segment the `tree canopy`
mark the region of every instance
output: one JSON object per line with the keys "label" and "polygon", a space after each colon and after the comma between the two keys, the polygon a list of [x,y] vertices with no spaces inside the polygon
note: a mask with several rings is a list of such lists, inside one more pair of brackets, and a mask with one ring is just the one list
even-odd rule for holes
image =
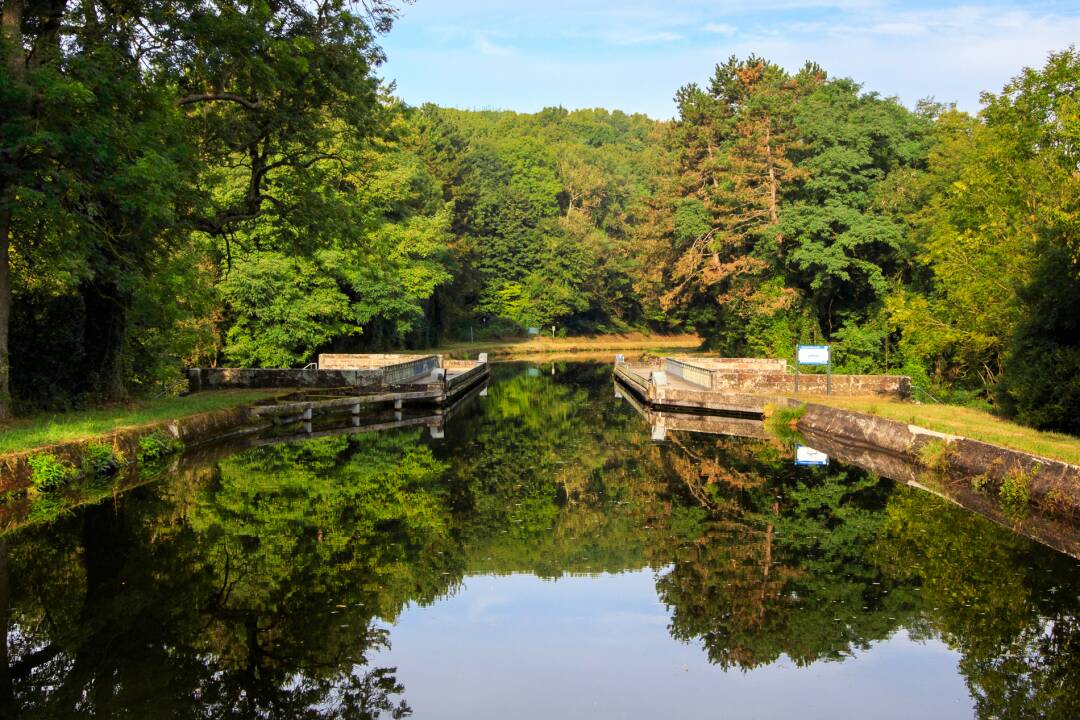
{"label": "tree canopy", "polygon": [[927,100],[912,109],[810,62],[793,72],[756,55],[720,61],[707,83],[677,88],[677,116],[668,122],[615,110],[550,107],[533,114],[404,105],[377,73],[384,58],[378,37],[391,29],[398,7],[389,0],[319,2],[103,3],[6,0],[3,13],[0,138],[0,412],[72,405],[173,388],[184,365],[303,365],[319,352],[435,347],[444,340],[516,335],[540,326],[566,334],[633,330],[698,332],[708,347],[725,354],[788,357],[798,342],[833,343],[841,371],[904,371],[925,391],[995,407],[1033,425],[1076,431],[1080,334],[1069,308],[1078,295],[1076,112],[1080,58],[1074,48],[1051,54],[1043,68],[1024,68],[974,116]]}

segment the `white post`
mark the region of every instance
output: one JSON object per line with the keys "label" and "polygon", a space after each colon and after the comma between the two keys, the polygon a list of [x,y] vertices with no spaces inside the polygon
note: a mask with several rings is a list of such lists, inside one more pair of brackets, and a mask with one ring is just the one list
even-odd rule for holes
{"label": "white post", "polygon": [[651,429],[651,439],[654,441],[664,441],[666,438],[666,427],[662,419],[657,419]]}

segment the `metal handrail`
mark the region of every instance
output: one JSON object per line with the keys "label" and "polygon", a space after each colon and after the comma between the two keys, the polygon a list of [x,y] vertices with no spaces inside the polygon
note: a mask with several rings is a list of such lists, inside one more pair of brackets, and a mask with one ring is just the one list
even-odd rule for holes
{"label": "metal handrail", "polygon": [[938,404],[942,404],[942,402],[933,396],[927,389],[913,383],[912,382],[911,386],[914,391],[916,389],[921,391],[929,398],[934,402]]}
{"label": "metal handrail", "polygon": [[404,384],[408,381],[429,374],[438,367],[438,356],[431,355],[409,361],[383,366],[383,383],[389,385]]}
{"label": "metal handrail", "polygon": [[713,378],[712,371],[694,365],[670,358],[665,358],[665,370],[670,374],[680,378],[687,382],[706,388],[712,389],[713,385]]}

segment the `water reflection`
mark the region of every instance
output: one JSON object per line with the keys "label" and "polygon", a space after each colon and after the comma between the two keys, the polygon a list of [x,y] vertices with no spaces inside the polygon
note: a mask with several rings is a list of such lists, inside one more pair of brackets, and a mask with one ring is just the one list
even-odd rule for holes
{"label": "water reflection", "polygon": [[[533,656],[574,669],[575,680],[542,685],[568,708],[591,709],[592,717],[640,715],[633,688],[679,691],[653,661],[685,648],[725,680],[694,686],[694,694],[765,714],[800,715],[800,706],[753,698],[782,669],[796,699],[828,705],[826,667],[843,667],[881,689],[851,693],[933,716],[956,713],[956,698],[929,682],[917,699],[884,690],[909,661],[896,650],[921,641],[936,652],[935,672],[966,684],[968,709],[979,717],[1080,717],[1079,564],[940,499],[849,466],[794,467],[790,450],[765,438],[749,439],[669,428],[664,443],[653,443],[635,411],[612,400],[609,368],[578,363],[531,375],[524,366],[497,366],[490,391],[445,423],[441,440],[418,428],[308,438],[183,462],[169,477],[56,520],[7,534],[0,548],[0,619],[8,629],[0,688],[5,717],[405,717],[416,693],[432,716],[451,714],[433,689],[458,681],[457,694],[471,696],[470,717],[506,717],[513,709],[493,700],[529,697],[524,688],[543,680]],[[485,683],[443,660],[450,645],[472,666],[484,667],[480,631],[454,632],[485,582],[517,593],[522,608],[503,616],[490,655],[504,660]],[[601,660],[611,656],[574,625],[586,609],[622,622],[620,654],[639,652],[639,659],[619,665],[622,683],[611,685]],[[607,588],[642,599],[630,611]],[[577,608],[559,594],[576,588],[585,595]],[[616,699],[591,695],[618,687],[627,695]],[[544,633],[562,627],[559,643]]]}

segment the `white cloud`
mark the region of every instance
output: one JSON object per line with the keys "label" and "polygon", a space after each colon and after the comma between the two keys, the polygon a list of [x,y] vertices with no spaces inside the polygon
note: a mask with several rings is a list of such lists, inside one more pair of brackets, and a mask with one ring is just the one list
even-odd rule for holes
{"label": "white cloud", "polygon": [[493,57],[504,57],[513,54],[513,47],[495,44],[485,33],[476,33],[474,40],[474,46],[477,51],[486,56]]}
{"label": "white cloud", "polygon": [[737,29],[732,25],[725,23],[708,23],[703,28],[706,32],[728,36],[734,35]]}
{"label": "white cloud", "polygon": [[631,30],[611,30],[600,33],[601,37],[611,44],[624,46],[641,45],[650,45],[682,41],[685,37],[679,33],[668,31],[658,31],[650,32],[630,29]]}

